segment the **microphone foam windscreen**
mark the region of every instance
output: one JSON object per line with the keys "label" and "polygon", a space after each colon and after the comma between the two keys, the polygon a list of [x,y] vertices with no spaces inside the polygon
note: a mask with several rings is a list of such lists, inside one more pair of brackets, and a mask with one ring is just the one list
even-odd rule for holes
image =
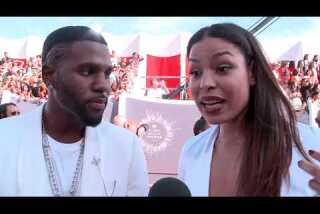
{"label": "microphone foam windscreen", "polygon": [[186,184],[179,180],[179,179],[171,177],[166,177],[168,178],[163,178],[158,180],[150,189],[149,193],[149,197],[191,197],[191,193]]}

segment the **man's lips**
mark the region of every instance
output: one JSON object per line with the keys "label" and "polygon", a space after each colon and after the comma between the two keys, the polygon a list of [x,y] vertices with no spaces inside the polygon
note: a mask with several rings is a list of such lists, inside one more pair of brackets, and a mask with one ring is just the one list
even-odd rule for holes
{"label": "man's lips", "polygon": [[95,110],[104,110],[106,106],[107,100],[107,98],[92,98],[94,99],[90,99],[88,103],[89,107]]}

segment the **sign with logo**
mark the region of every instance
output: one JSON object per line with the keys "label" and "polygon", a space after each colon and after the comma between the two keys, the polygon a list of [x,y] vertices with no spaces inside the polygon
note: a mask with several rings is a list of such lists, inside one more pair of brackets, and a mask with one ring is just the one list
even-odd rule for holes
{"label": "sign with logo", "polygon": [[136,97],[128,95],[124,95],[120,97],[119,108],[119,114],[126,117],[127,119],[135,121],[139,125],[144,124],[147,126],[147,130],[141,138],[147,161],[148,169],[151,183],[162,177],[175,176],[177,175],[177,171],[180,153],[183,145],[189,138],[193,137],[193,125],[200,117],[200,113],[192,100],[166,100],[153,98],[140,97]]}

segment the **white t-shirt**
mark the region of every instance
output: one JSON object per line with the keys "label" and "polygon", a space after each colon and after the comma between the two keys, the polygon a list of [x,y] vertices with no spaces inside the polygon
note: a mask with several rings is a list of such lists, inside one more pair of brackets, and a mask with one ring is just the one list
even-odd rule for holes
{"label": "white t-shirt", "polygon": [[81,144],[82,138],[80,141],[73,143],[69,144],[61,143],[48,136],[48,139],[49,143],[53,156],[59,175],[59,178],[61,182],[63,192],[69,192],[75,172],[76,168],[76,166],[79,156],[81,148],[80,146]]}

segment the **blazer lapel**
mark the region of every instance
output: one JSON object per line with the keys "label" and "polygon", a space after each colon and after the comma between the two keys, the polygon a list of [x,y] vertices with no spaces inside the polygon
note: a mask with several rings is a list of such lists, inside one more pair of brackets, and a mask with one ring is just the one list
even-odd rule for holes
{"label": "blazer lapel", "polygon": [[87,127],[86,132],[85,152],[84,157],[84,163],[81,182],[81,196],[126,196],[127,194],[126,176],[122,171],[128,166],[124,166],[120,163],[115,161],[119,155],[123,155],[115,149],[116,145],[114,145],[112,139],[113,134],[105,125],[102,131],[100,126],[94,127],[96,128]]}
{"label": "blazer lapel", "polygon": [[48,175],[43,153],[42,146],[42,138],[41,127],[42,113],[43,105],[30,114],[26,118],[25,124],[29,124],[27,128],[22,133],[23,137],[21,137],[23,141],[20,148],[18,158],[18,168],[17,166],[18,174],[18,183],[17,185],[18,195],[25,196],[52,196]]}
{"label": "blazer lapel", "polygon": [[80,196],[106,196],[104,184],[103,173],[102,161],[100,150],[100,143],[98,138],[97,133],[94,128],[86,127],[85,145],[84,160],[81,180],[80,191]]}
{"label": "blazer lapel", "polygon": [[198,156],[198,162],[196,168],[195,167],[196,172],[193,173],[193,176],[197,176],[197,179],[194,179],[195,183],[191,186],[197,187],[193,189],[193,195],[196,196],[208,196],[209,194],[210,175],[211,167],[211,163],[214,146],[215,140],[217,136],[217,134],[218,128],[214,127],[208,136],[209,136],[202,150]]}

